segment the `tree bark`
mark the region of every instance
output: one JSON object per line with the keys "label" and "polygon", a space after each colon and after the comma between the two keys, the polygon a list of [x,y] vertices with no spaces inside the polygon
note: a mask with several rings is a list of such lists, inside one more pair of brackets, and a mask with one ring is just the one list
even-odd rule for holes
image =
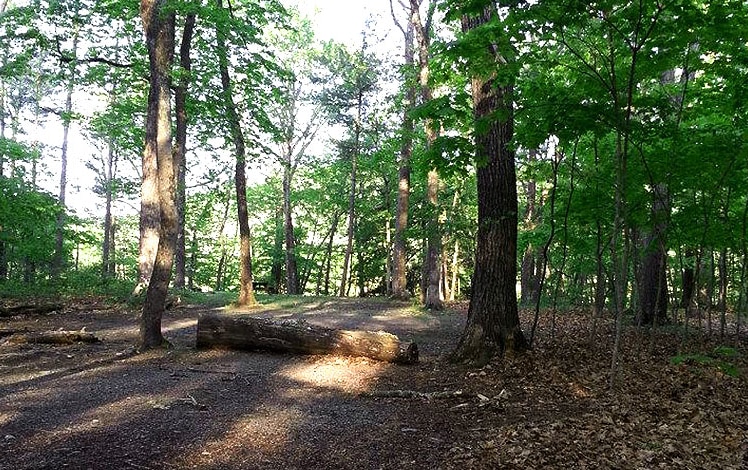
{"label": "tree bark", "polygon": [[667,323],[667,311],[668,297],[666,264],[665,241],[666,226],[669,209],[667,189],[662,183],[653,187],[651,217],[653,224],[651,233],[644,237],[643,248],[643,259],[641,265],[639,295],[639,313],[638,324],[657,324],[661,325]]}
{"label": "tree bark", "polygon": [[[536,305],[539,296],[540,278],[543,264],[539,257],[539,250],[530,242],[526,248],[522,258],[520,275],[521,295],[521,304]],[[527,205],[524,217],[524,222],[525,230],[532,231],[537,226],[538,220],[537,199],[537,186],[535,180],[530,180],[524,185],[526,193]],[[528,151],[528,163],[533,164],[537,159],[537,150],[533,150]]]}
{"label": "tree bark", "polygon": [[[77,72],[77,60],[72,60],[69,66],[69,73],[66,96],[65,112],[63,116],[63,139],[61,147],[61,163],[59,197],[59,202],[62,209],[57,216],[56,225],[55,248],[51,266],[51,270],[53,277],[59,276],[63,268],[64,260],[64,229],[66,221],[66,213],[65,209],[67,180],[68,154],[69,133],[71,124],[73,107],[72,98]],[[79,39],[78,31],[76,27],[73,37],[72,50],[73,57],[77,56],[77,51]]]}
{"label": "tree bark", "polygon": [[104,237],[102,247],[102,274],[104,278],[112,277],[114,273],[113,264],[114,252],[113,254],[114,242],[114,221],[112,213],[113,195],[113,190],[112,186],[114,174],[115,156],[114,145],[110,141],[106,162],[104,187],[105,195]]}
{"label": "tree bark", "polygon": [[[146,288],[150,281],[159,240],[160,212],[158,194],[158,170],[156,146],[156,121],[158,117],[158,98],[154,89],[149,95],[148,112],[146,126],[146,150],[142,159],[140,225],[140,233],[138,255],[138,279],[132,295],[140,295]],[[158,0],[142,0],[140,9],[144,9],[142,5],[154,3]],[[155,42],[156,38],[149,40]],[[150,77],[153,83],[154,77]]]}
{"label": "tree bark", "polygon": [[726,327],[727,299],[727,294],[729,281],[728,277],[727,254],[727,248],[723,247],[720,252],[718,263],[719,271],[719,283],[717,308],[720,314],[720,338],[724,338]]}
{"label": "tree bark", "polygon": [[166,300],[173,263],[177,231],[176,186],[176,170],[178,166],[172,146],[171,91],[171,68],[174,54],[175,22],[175,14],[165,12],[165,0],[141,0],[141,16],[144,27],[149,58],[150,81],[149,88],[144,161],[156,161],[156,197],[150,195],[149,200],[157,201],[157,208],[160,218],[157,249],[152,272],[148,285],[140,323],[140,344],[143,349],[158,347],[165,343],[161,330],[161,319],[166,307]]}
{"label": "tree bark", "polygon": [[287,156],[287,160],[284,164],[283,189],[283,205],[285,254],[286,276],[286,292],[291,295],[295,295],[299,294],[299,283],[296,253],[296,247],[292,214],[291,191],[291,182],[293,174],[290,161],[292,157],[290,153]]}
{"label": "tree bark", "polygon": [[[257,304],[253,288],[252,260],[251,251],[251,235],[249,226],[246,187],[246,153],[244,136],[242,131],[240,118],[233,100],[233,93],[229,70],[228,52],[226,46],[225,32],[218,25],[216,29],[217,41],[217,49],[223,94],[224,106],[236,155],[235,178],[240,244],[240,284],[237,305],[242,306],[252,306]],[[222,0],[217,0],[218,9],[223,9]]]}
{"label": "tree bark", "polygon": [[438,194],[439,190],[439,176],[436,169],[432,169],[428,174],[427,193],[427,199],[431,212],[427,221],[426,234],[427,238],[426,257],[424,263],[425,286],[424,299],[424,307],[428,309],[439,310],[443,308],[443,303],[440,290],[441,278],[441,270],[440,261],[442,249],[441,231],[439,219]]}
{"label": "tree bark", "polygon": [[325,257],[324,293],[324,295],[330,295],[330,284],[331,262],[334,243],[334,239],[339,224],[340,216],[339,212],[335,212],[330,231],[330,235],[326,250]]}
{"label": "tree bark", "polygon": [[695,261],[694,251],[690,249],[686,249],[684,254],[685,260],[685,265],[681,273],[682,291],[680,306],[688,311],[694,299],[696,280],[694,265]]}
{"label": "tree bark", "polygon": [[247,316],[231,315],[201,314],[198,319],[197,336],[197,348],[218,347],[251,350],[266,350],[304,354],[335,354],[366,357],[382,361],[407,364],[418,362],[418,349],[416,343],[400,341],[397,336],[384,332],[337,330],[309,324],[303,321],[287,321],[279,322]]}
{"label": "tree bark", "polygon": [[191,59],[190,54],[196,19],[196,14],[190,13],[185,18],[179,56],[182,72],[178,84],[175,88],[175,113],[176,117],[175,140],[175,151],[179,163],[177,171],[177,202],[178,218],[177,241],[175,259],[175,271],[174,288],[184,289],[186,274],[186,251],[185,228],[186,204],[186,155],[188,116],[186,105],[191,68]]}
{"label": "tree bark", "polygon": [[354,125],[355,125],[354,146],[351,156],[350,189],[349,194],[348,221],[346,253],[345,252],[339,296],[342,297],[347,296],[349,286],[347,285],[350,268],[350,263],[352,255],[356,220],[356,207],[357,173],[358,159],[360,151],[360,141],[362,129],[363,101],[363,91],[359,89],[357,99],[357,113]]}
{"label": "tree bark", "polygon": [[[438,197],[440,181],[437,170],[435,168],[428,172],[427,191],[427,201],[431,212],[428,219],[426,229],[427,243],[424,264],[424,286],[423,299],[425,308],[437,310],[444,308],[440,290],[441,280],[441,270],[440,261],[442,249],[441,230],[439,219]],[[432,101],[432,91],[429,83],[430,71],[430,33],[429,29],[435,3],[432,2],[425,22],[421,19],[420,10],[421,0],[410,0],[411,12],[411,22],[413,26],[418,47],[419,80],[422,104]],[[438,130],[431,119],[427,119],[424,123],[427,149],[432,147],[438,136]]]}
{"label": "tree bark", "polygon": [[[408,75],[405,76],[406,86],[402,127],[402,133],[399,160],[398,183],[392,263],[392,298],[404,300],[410,296],[407,290],[407,242],[406,233],[408,225],[410,186],[411,161],[413,149],[413,137],[415,126],[410,113],[416,101],[416,89],[414,84],[410,84]],[[407,74],[415,65],[414,28],[413,22],[409,21],[405,29],[401,28],[404,36],[404,63]],[[412,18],[412,4],[409,11]]]}
{"label": "tree bark", "polygon": [[[524,351],[528,345],[520,326],[516,293],[516,275],[518,210],[514,151],[509,146],[513,136],[512,85],[497,82],[495,77],[473,76],[472,81],[472,93],[474,116],[477,125],[475,141],[477,154],[478,230],[471,300],[469,306],[467,324],[452,359],[481,365],[497,354],[502,355],[509,351]],[[462,16],[462,31],[469,31],[488,23],[497,14],[490,5],[477,17]],[[490,47],[488,52],[498,64],[504,61],[495,51],[496,47]],[[488,118],[490,123],[485,131],[478,132]]]}
{"label": "tree bark", "polygon": [[283,271],[284,251],[283,247],[284,241],[284,236],[283,207],[278,207],[275,213],[274,249],[272,255],[271,278],[271,284],[276,293],[280,293],[283,286]]}
{"label": "tree bark", "polygon": [[231,193],[229,192],[226,196],[226,200],[219,228],[217,232],[220,250],[220,255],[216,270],[215,291],[224,291],[225,266],[227,255],[227,245],[225,231],[226,225],[228,221],[231,203]]}

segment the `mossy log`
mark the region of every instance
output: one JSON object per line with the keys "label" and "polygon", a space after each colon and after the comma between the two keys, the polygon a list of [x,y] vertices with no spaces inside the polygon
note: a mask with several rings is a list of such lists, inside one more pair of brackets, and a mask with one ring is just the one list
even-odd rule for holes
{"label": "mossy log", "polygon": [[197,348],[223,348],[253,350],[266,350],[304,354],[335,354],[366,357],[382,361],[405,364],[418,362],[418,349],[416,344],[412,342],[402,341],[395,335],[381,331],[338,330],[310,324],[302,321],[275,321],[244,315],[222,315],[211,313],[206,313],[199,316],[197,330]]}

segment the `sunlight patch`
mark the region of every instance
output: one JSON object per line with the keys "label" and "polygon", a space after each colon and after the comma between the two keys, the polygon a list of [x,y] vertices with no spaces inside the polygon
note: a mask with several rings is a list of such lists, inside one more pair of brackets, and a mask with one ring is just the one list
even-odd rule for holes
{"label": "sunlight patch", "polygon": [[27,371],[19,373],[9,373],[0,379],[0,385],[5,385],[7,386],[20,384],[20,383],[40,378],[60,372],[64,372],[68,369],[63,368],[59,369],[43,370],[29,372]]}
{"label": "sunlight patch", "polygon": [[[0,413],[0,426],[6,426],[14,420],[19,416],[19,413],[13,413],[4,412]],[[0,434],[0,438],[3,438],[2,434],[1,436]]]}
{"label": "sunlight patch", "polygon": [[163,332],[171,332],[175,330],[185,329],[194,327],[198,324],[196,319],[185,319],[185,320],[170,322],[167,326],[163,326],[162,329]]}
{"label": "sunlight patch", "polygon": [[278,374],[288,379],[311,386],[329,388],[351,393],[359,393],[368,389],[372,381],[382,372],[386,365],[380,362],[364,358],[326,356],[322,358],[316,358],[309,362],[300,363],[289,365]]}

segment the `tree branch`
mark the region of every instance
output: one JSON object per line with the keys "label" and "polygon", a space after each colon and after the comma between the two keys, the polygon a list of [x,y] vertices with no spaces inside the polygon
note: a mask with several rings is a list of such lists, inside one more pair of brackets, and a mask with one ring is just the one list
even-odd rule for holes
{"label": "tree branch", "polygon": [[59,37],[55,37],[56,48],[60,61],[67,64],[72,62],[85,63],[101,63],[118,68],[133,68],[135,64],[129,63],[125,64],[114,61],[113,60],[101,57],[92,57],[81,59],[67,55],[62,51]]}

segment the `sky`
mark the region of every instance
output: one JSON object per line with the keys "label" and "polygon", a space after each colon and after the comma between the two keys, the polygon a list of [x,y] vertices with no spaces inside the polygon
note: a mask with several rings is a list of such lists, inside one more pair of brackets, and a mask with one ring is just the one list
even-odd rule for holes
{"label": "sky", "polygon": [[373,15],[379,19],[381,24],[390,17],[389,0],[323,0],[305,1],[301,0],[299,7],[302,12],[313,19],[317,36],[322,39],[334,39],[338,41],[347,43],[356,42],[365,26],[366,20]]}

